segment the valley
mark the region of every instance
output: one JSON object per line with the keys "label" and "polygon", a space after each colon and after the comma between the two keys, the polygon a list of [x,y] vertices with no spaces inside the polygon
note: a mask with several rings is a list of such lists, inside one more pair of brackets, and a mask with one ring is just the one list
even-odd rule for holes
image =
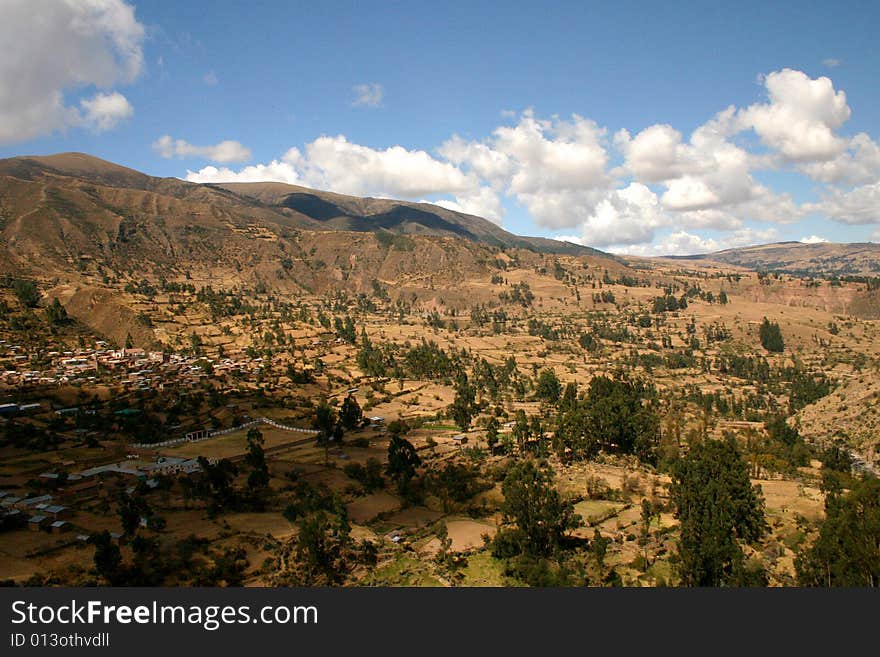
{"label": "valley", "polygon": [[[276,185],[199,185],[149,177],[84,155],[0,161],[0,249],[0,491],[3,508],[0,580],[31,584],[516,586],[523,585],[660,586],[686,583],[681,546],[681,462],[711,445],[734,445],[752,485],[759,487],[767,528],[742,544],[736,585],[789,586],[804,582],[806,567],[796,565],[819,533],[829,494],[858,489],[862,475],[876,472],[880,444],[878,283],[860,245],[851,266],[813,269],[801,253],[796,265],[768,266],[766,259],[621,257],[566,243],[512,236],[486,221],[434,207],[415,208]],[[522,546],[519,495],[533,508],[560,509],[559,516],[535,521],[559,525],[541,553]],[[546,482],[536,492],[523,482]]]}

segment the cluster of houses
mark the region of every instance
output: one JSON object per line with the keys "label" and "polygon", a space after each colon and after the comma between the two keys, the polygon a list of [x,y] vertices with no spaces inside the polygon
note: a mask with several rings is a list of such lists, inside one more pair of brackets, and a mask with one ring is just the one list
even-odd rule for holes
{"label": "cluster of houses", "polygon": [[67,519],[73,515],[73,510],[67,506],[57,504],[52,495],[46,495],[22,498],[6,491],[0,491],[0,529],[5,530],[26,526],[33,531],[44,530],[49,530],[53,533],[62,533],[71,529],[72,525]]}
{"label": "cluster of houses", "polygon": [[[12,491],[0,491],[0,531],[4,531],[26,527],[33,531],[47,531],[58,534],[70,531],[74,526],[69,519],[75,515],[73,503],[93,494],[101,487],[102,480],[115,477],[126,477],[135,480],[143,480],[150,489],[158,487],[157,475],[191,474],[202,470],[197,459],[166,456],[159,456],[152,460],[142,459],[133,453],[126,460],[90,468],[75,474],[65,475],[49,472],[39,474],[40,479],[51,480],[65,479],[56,494],[47,494],[29,497],[23,497]],[[88,535],[83,534],[77,537],[87,539]]]}
{"label": "cluster of houses", "polygon": [[[0,369],[0,383],[13,387],[32,385],[58,385],[76,382],[87,383],[110,377],[121,383],[142,389],[163,389],[166,382],[183,383],[195,383],[208,376],[202,364],[202,358],[177,354],[133,348],[115,350],[107,348],[106,342],[98,341],[94,349],[81,349],[73,351],[52,351],[29,355],[20,345],[12,345],[0,340],[0,361],[4,361],[9,369]],[[261,359],[233,360],[228,358],[217,362],[209,360],[214,375],[237,372],[245,375],[259,368]],[[32,369],[35,362],[40,363],[40,369]]]}

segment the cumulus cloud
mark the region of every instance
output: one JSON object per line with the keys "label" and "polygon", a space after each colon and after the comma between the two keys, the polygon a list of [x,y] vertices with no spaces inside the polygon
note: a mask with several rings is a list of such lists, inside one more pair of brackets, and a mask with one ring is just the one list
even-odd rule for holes
{"label": "cumulus cloud", "polygon": [[382,85],[377,83],[356,84],[352,89],[355,97],[352,103],[353,106],[364,107],[380,107],[384,96],[384,89]]}
{"label": "cumulus cloud", "polygon": [[850,139],[847,144],[846,149],[833,159],[824,161],[804,163],[798,168],[815,180],[830,183],[864,184],[880,178],[880,146],[865,133],[859,133]]}
{"label": "cumulus cloud", "polygon": [[[877,182],[880,177],[880,147],[866,132],[846,137],[841,131],[851,112],[844,93],[825,77],[812,78],[799,71],[784,69],[761,77],[767,98],[747,106],[724,108],[686,136],[670,124],[658,123],[635,133],[620,128],[609,140],[607,129],[582,116],[542,118],[530,109],[517,114],[505,110],[502,123],[483,138],[466,138],[454,134],[433,152],[396,146],[378,150],[352,142],[342,135],[321,137],[270,162],[237,170],[208,167],[187,176],[192,180],[280,180],[354,195],[433,200],[433,204],[501,221],[505,199],[523,207],[538,225],[565,233],[567,239],[605,248],[648,253],[695,252],[746,245],[777,238],[776,225],[791,224],[816,211],[843,223],[880,223]],[[811,178],[818,184],[819,203],[798,203],[791,194],[759,181],[757,171],[783,170]],[[611,167],[611,148],[620,154],[620,165]],[[747,222],[767,225],[767,229],[747,227]],[[704,230],[718,231],[711,237],[702,236]]]}
{"label": "cumulus cloud", "polygon": [[813,244],[826,243],[830,241],[823,237],[816,235],[812,235],[807,237],[808,236],[802,237],[799,241],[802,243],[809,244]]}
{"label": "cumulus cloud", "polygon": [[502,190],[525,206],[531,215],[540,225],[552,228],[572,227],[581,223],[595,211],[597,205],[609,191],[610,178],[607,171],[608,154],[603,143],[605,131],[592,121],[576,115],[567,120],[558,117],[539,119],[532,110],[527,110],[519,116],[516,124],[497,127],[488,140],[467,142],[456,135],[441,146],[438,153],[458,166],[489,181],[494,188]]}
{"label": "cumulus cloud", "polygon": [[764,144],[778,152],[788,160],[796,162],[832,159],[846,149],[846,142],[835,134],[835,130],[850,118],[851,112],[844,92],[835,90],[832,81],[824,76],[812,79],[802,72],[790,69],[785,69],[767,75],[764,81],[770,102],[754,104],[740,111],[737,117],[740,127],[753,129]]}
{"label": "cumulus cloud", "polygon": [[436,193],[450,193],[473,192],[480,187],[477,175],[465,173],[451,163],[439,160],[422,150],[409,150],[400,146],[376,149],[350,142],[343,134],[333,137],[323,136],[306,145],[303,153],[293,147],[284,157],[302,172],[303,179],[310,185],[347,194],[403,198],[417,198]]}
{"label": "cumulus cloud", "polygon": [[880,181],[846,190],[834,188],[824,196],[821,202],[809,205],[808,209],[822,213],[835,221],[846,224],[854,225],[873,224],[880,223]]}
{"label": "cumulus cloud", "polygon": [[193,145],[182,139],[175,140],[169,135],[164,135],[154,142],[152,146],[153,150],[165,159],[178,158],[200,158],[221,163],[226,163],[248,161],[251,157],[251,151],[239,142],[232,140],[226,140],[214,145],[202,146]]}
{"label": "cumulus cloud", "polygon": [[248,166],[238,171],[225,167],[207,166],[195,172],[187,170],[186,180],[198,183],[247,182],[263,182],[267,181],[291,184],[303,184],[296,170],[290,163],[278,160],[273,160],[267,164],[259,164]]}
{"label": "cumulus cloud", "polygon": [[[109,129],[132,113],[131,106],[120,93],[109,91],[114,85],[132,82],[142,70],[144,26],[136,20],[133,7],[120,0],[4,0],[0,28],[0,143],[20,142],[70,127],[85,126],[98,130]],[[78,107],[67,102],[64,93],[95,86],[104,91],[92,95]]]}
{"label": "cumulus cloud", "polygon": [[103,132],[115,128],[119,122],[131,117],[134,112],[133,107],[123,95],[117,92],[107,94],[99,93],[89,99],[81,100],[82,117],[86,125],[90,126],[97,132]]}
{"label": "cumulus cloud", "polygon": [[710,253],[732,248],[736,248],[770,242],[777,238],[777,232],[773,229],[757,231],[746,227],[720,239],[704,237],[682,230],[674,231],[652,244],[626,245],[609,249],[611,252],[630,255],[647,256],[682,255],[692,255]]}
{"label": "cumulus cloud", "polygon": [[433,201],[427,200],[421,200],[420,202],[433,204],[450,210],[482,217],[500,225],[504,212],[500,198],[497,193],[488,187],[481,187],[478,191],[472,194],[465,194],[458,196],[456,200],[441,199]]}
{"label": "cumulus cloud", "polygon": [[667,224],[667,220],[663,213],[656,195],[646,186],[640,183],[634,182],[624,188],[613,192],[598,203],[595,210],[583,224],[583,243],[603,247],[615,244],[635,244],[653,241],[655,230]]}
{"label": "cumulus cloud", "polygon": [[[252,165],[238,171],[210,166],[195,172],[188,170],[186,178],[193,182],[234,182],[275,181],[301,185],[353,195],[420,200],[429,195],[452,195],[452,199],[431,202],[444,207],[477,215],[498,222],[504,214],[499,197],[489,186],[482,185],[477,175],[463,171],[452,163],[439,160],[423,150],[410,150],[397,145],[381,150],[349,142],[343,134],[332,137],[323,136],[306,145],[303,149],[291,148],[279,159],[266,164]],[[158,144],[157,149],[170,148],[176,144],[169,139]]]}

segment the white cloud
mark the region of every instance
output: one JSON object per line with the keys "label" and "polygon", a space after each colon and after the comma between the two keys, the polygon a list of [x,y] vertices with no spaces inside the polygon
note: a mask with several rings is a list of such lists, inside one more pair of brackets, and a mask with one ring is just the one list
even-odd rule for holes
{"label": "white cloud", "polygon": [[183,158],[200,158],[221,163],[226,163],[248,161],[251,157],[251,151],[239,142],[232,140],[225,140],[215,145],[203,146],[197,146],[180,139],[174,140],[170,135],[164,135],[153,143],[152,148],[163,158],[170,159],[174,157]]}
{"label": "white cloud", "polygon": [[647,187],[640,183],[635,182],[624,188],[613,192],[597,204],[595,212],[588,217],[582,225],[583,243],[599,247],[604,247],[614,244],[635,244],[653,241],[655,230],[669,223],[661,209],[656,195]]}
{"label": "white cloud", "polygon": [[807,209],[823,213],[833,220],[844,224],[857,225],[880,223],[880,181],[857,187],[850,190],[832,189],[824,196],[821,202],[809,205]]}
{"label": "white cloud", "polygon": [[[438,160],[423,150],[409,150],[399,146],[378,150],[350,142],[342,134],[334,137],[321,137],[306,145],[304,149],[290,148],[280,160],[249,166],[239,171],[209,166],[196,172],[187,171],[187,180],[194,182],[251,182],[268,180],[302,185],[349,195],[420,200],[429,195],[451,194],[454,200],[425,201],[499,222],[503,214],[500,199],[490,187],[481,184],[478,175],[464,172],[451,163]],[[169,139],[161,140],[154,145],[158,150],[176,148],[176,143]]]}
{"label": "white cloud", "polygon": [[[4,0],[0,25],[0,143],[20,142],[70,127],[86,125],[98,130],[108,129],[121,119],[131,115],[131,105],[119,93],[108,91],[116,84],[132,82],[140,73],[143,63],[144,26],[136,20],[133,7],[120,0]],[[65,92],[96,86],[103,91],[82,102],[85,116],[78,107],[67,104]]]}
{"label": "white cloud", "polygon": [[433,201],[423,200],[419,202],[430,203],[451,210],[485,218],[500,225],[504,212],[499,195],[489,187],[481,187],[478,191],[472,194],[463,194],[458,196],[455,201],[444,199]]}
{"label": "white cloud", "polygon": [[837,58],[827,58],[822,61],[823,65],[830,68],[836,68],[842,64],[842,60]]}
{"label": "white cloud", "polygon": [[382,85],[377,83],[356,84],[352,89],[355,97],[352,103],[353,106],[368,107],[380,107],[384,96],[384,89]]}
{"label": "white cloud", "polygon": [[89,99],[85,99],[80,102],[83,112],[82,117],[86,125],[90,126],[97,132],[103,132],[115,128],[118,123],[132,116],[134,112],[133,108],[126,97],[116,91],[108,94],[100,93]]}
{"label": "white cloud", "polygon": [[496,150],[483,143],[466,141],[458,135],[454,135],[451,139],[443,143],[438,149],[438,153],[445,159],[457,166],[466,165],[478,176],[497,185],[503,184],[510,176],[515,166],[514,161],[506,154]]}
{"label": "white cloud", "polygon": [[274,160],[267,164],[259,164],[248,166],[238,171],[234,171],[226,167],[219,168],[212,166],[207,166],[195,172],[187,170],[186,180],[198,183],[247,182],[262,182],[267,181],[291,184],[303,184],[295,168],[290,163]]}
{"label": "white cloud", "polygon": [[[775,226],[794,222],[815,211],[845,223],[880,223],[877,182],[880,177],[880,147],[866,132],[850,137],[837,134],[851,114],[845,94],[824,77],[812,79],[800,71],[785,69],[760,78],[768,98],[743,108],[731,105],[711,117],[687,136],[669,124],[658,123],[633,134],[622,128],[609,140],[607,129],[582,116],[540,118],[531,108],[517,115],[504,111],[504,123],[482,139],[453,135],[432,153],[400,146],[377,149],[350,142],[343,135],[321,137],[300,148],[291,148],[281,159],[235,171],[210,167],[189,175],[191,179],[274,179],[355,195],[410,199],[434,198],[437,205],[501,221],[504,198],[522,206],[539,226],[555,229],[586,245],[655,253],[653,242],[670,253],[734,247],[776,239]],[[797,203],[792,195],[758,179],[756,172],[780,169],[817,180],[819,203]],[[622,156],[621,165],[610,168],[609,141]],[[767,228],[748,228],[746,222],[762,222]],[[711,237],[700,235],[703,230],[719,231]],[[860,185],[847,190],[838,185]]]}
{"label": "white cloud", "polygon": [[616,147],[625,156],[625,168],[641,181],[651,183],[678,178],[701,168],[695,158],[693,149],[682,144],[681,133],[668,124],[656,124],[645,129],[632,138],[628,131],[624,129],[615,134],[614,141]]}
{"label": "white cloud", "polygon": [[741,127],[753,129],[765,145],[777,151],[789,161],[798,162],[832,159],[846,149],[846,142],[834,134],[835,130],[850,118],[851,113],[844,91],[835,91],[832,81],[825,76],[813,80],[802,72],[790,69],[769,73],[764,80],[770,103],[752,105],[738,112],[737,119]]}
{"label": "white cloud", "polygon": [[813,244],[826,243],[830,241],[823,237],[816,235],[802,237],[799,241],[802,243],[807,244]]}
{"label": "white cloud", "polygon": [[845,150],[831,160],[800,164],[799,169],[815,180],[830,183],[864,184],[880,178],[880,146],[865,133],[859,133],[850,139]]}
{"label": "white cloud", "polygon": [[524,205],[539,225],[553,228],[572,227],[581,223],[595,211],[597,205],[609,192],[610,178],[606,170],[608,155],[603,144],[605,131],[592,121],[574,114],[569,121],[555,117],[548,121],[537,118],[532,110],[525,110],[515,125],[497,127],[486,141],[467,142],[456,135],[439,148],[440,155],[471,173],[485,179]]}
{"label": "white cloud", "polygon": [[398,145],[380,150],[349,142],[343,134],[333,137],[323,136],[306,145],[302,154],[297,148],[290,149],[283,159],[296,166],[306,184],[347,194],[413,199],[436,193],[473,193],[480,188],[479,178],[472,174],[466,174],[452,164],[438,160],[423,150],[409,150]]}
{"label": "white cloud", "polygon": [[720,239],[703,237],[682,230],[671,233],[653,244],[645,244],[614,246],[608,250],[614,253],[643,256],[684,255],[691,255],[711,253],[727,249],[766,243],[775,240],[777,236],[775,229],[768,229],[760,232],[746,227]]}

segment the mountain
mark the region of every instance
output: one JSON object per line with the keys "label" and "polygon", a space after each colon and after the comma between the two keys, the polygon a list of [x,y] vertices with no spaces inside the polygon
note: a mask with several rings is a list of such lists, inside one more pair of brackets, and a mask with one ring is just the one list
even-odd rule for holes
{"label": "mountain", "polygon": [[378,284],[427,308],[442,304],[461,310],[498,298],[489,280],[509,268],[535,272],[553,272],[553,259],[578,257],[580,267],[622,273],[629,270],[618,258],[588,248],[547,239],[518,237],[481,218],[426,204],[354,197],[274,183],[216,185],[191,183],[174,178],[158,178],[77,152],[41,157],[19,157],[0,160],[0,285],[9,285],[12,278],[33,278],[47,299],[57,297],[72,315],[98,332],[121,342],[129,333],[138,344],[149,344],[155,334],[147,318],[152,310],[136,304],[131,294],[160,286],[162,281],[223,290],[258,290],[295,299],[310,294],[373,294]]}
{"label": "mountain", "polygon": [[546,238],[515,236],[484,218],[447,209],[436,205],[375,198],[364,198],[316,190],[282,183],[268,182],[264,183],[227,183],[214,186],[259,201],[273,208],[293,210],[321,223],[325,229],[363,232],[367,231],[386,230],[400,234],[458,237],[495,246],[523,248],[549,253],[580,255],[601,253],[594,249]]}
{"label": "mountain", "polygon": [[699,260],[717,262],[763,272],[778,272],[802,276],[823,277],[858,276],[880,276],[880,244],[870,243],[821,243],[781,242],[772,244],[725,250],[713,253],[689,256],[666,256],[678,260]]}
{"label": "mountain", "polygon": [[68,220],[98,221],[107,227],[114,222],[112,215],[139,214],[146,220],[177,220],[185,215],[190,223],[193,217],[212,217],[206,224],[257,222],[269,230],[294,228],[362,232],[386,231],[396,234],[455,237],[502,248],[523,248],[545,253],[577,255],[606,255],[590,248],[538,237],[521,237],[508,232],[484,218],[453,211],[431,204],[348,196],[278,183],[195,184],[174,178],[156,178],[82,153],[66,153],[41,157],[17,157],[0,161],[0,179],[2,228],[26,212],[29,216],[27,229],[52,228],[48,233],[41,230],[41,237],[50,238],[57,233],[55,226],[49,227],[39,215],[47,214]]}

